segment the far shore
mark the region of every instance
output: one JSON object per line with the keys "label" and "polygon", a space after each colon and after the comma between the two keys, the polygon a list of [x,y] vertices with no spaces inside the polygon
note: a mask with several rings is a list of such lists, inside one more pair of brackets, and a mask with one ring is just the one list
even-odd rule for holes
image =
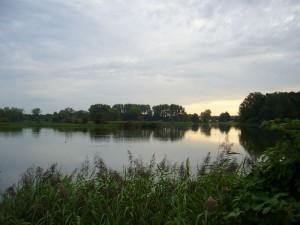
{"label": "far shore", "polygon": [[239,122],[228,122],[216,123],[218,122],[210,123],[202,123],[194,124],[191,122],[173,122],[151,121],[111,121],[97,124],[91,121],[84,123],[74,123],[52,122],[48,122],[44,121],[40,122],[30,121],[23,121],[21,122],[12,122],[0,123],[0,128],[60,128],[73,129],[77,128],[108,129],[131,128],[148,128],[171,127],[190,127],[200,125],[209,125],[207,124],[216,125],[220,124],[225,125],[237,125]]}

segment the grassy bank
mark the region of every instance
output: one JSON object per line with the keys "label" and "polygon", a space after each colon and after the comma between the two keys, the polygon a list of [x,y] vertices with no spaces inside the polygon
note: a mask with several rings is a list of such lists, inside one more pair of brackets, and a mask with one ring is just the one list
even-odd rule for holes
{"label": "grassy bank", "polygon": [[189,122],[172,122],[150,121],[114,121],[98,124],[95,123],[90,121],[91,122],[85,123],[68,123],[42,122],[37,122],[28,121],[24,122],[12,122],[0,123],[0,128],[64,128],[68,129],[77,128],[92,128],[107,129],[130,128],[148,128],[171,127],[189,127],[193,124]]}
{"label": "grassy bank", "polygon": [[67,129],[78,128],[89,128],[93,129],[94,128],[107,129],[130,128],[150,128],[169,127],[186,128],[194,126],[205,125],[209,125],[216,126],[220,125],[231,126],[236,126],[240,123],[236,122],[231,122],[209,123],[204,123],[194,124],[191,122],[173,122],[151,121],[112,121],[104,123],[97,124],[91,121],[84,123],[74,123],[52,122],[48,122],[44,121],[40,122],[28,121],[22,122],[10,122],[0,123],[0,128],[63,128]]}

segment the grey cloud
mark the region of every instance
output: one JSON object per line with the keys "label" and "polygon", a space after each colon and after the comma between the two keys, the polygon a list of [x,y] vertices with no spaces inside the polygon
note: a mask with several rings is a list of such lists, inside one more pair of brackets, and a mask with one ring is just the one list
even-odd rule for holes
{"label": "grey cloud", "polygon": [[[75,106],[80,96],[91,101],[101,101],[112,104],[121,101],[129,102],[142,101],[154,104],[161,101],[172,102],[176,99],[181,104],[191,103],[216,98],[240,98],[256,88],[257,91],[274,90],[299,89],[300,41],[300,3],[296,1],[228,1],[212,0],[198,1],[194,0],[184,1],[179,0],[123,1],[86,1],[74,0],[36,1],[32,0],[22,1],[0,1],[0,87],[5,89],[1,93],[14,103],[24,93],[22,99],[30,105],[39,98],[52,99],[52,106],[55,107],[55,99],[63,105],[62,101],[71,102]],[[58,99],[58,95],[64,95],[64,98]],[[86,105],[83,100],[77,104]],[[120,96],[119,89],[125,93]],[[44,88],[34,88],[38,85]],[[51,96],[54,91],[57,95]],[[94,96],[88,92],[93,91]],[[67,88],[63,83],[68,83]]]}

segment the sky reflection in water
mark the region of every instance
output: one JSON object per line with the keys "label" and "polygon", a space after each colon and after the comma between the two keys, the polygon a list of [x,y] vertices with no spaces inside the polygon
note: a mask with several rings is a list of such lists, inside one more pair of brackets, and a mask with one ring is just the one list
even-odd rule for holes
{"label": "sky reflection in water", "polygon": [[[21,173],[29,167],[33,165],[47,167],[56,162],[63,172],[70,172],[81,166],[82,162],[87,158],[92,162],[93,158],[96,154],[100,155],[104,160],[108,167],[119,170],[128,165],[128,150],[132,153],[135,158],[142,158],[144,162],[148,163],[154,153],[157,162],[161,161],[166,154],[168,160],[172,163],[176,162],[180,163],[189,158],[191,163],[192,170],[196,171],[197,165],[201,164],[204,157],[211,151],[212,158],[217,155],[219,150],[219,146],[225,139],[227,134],[230,142],[234,144],[232,150],[242,154],[239,158],[241,159],[247,154],[240,142],[241,136],[241,129],[233,127],[219,127],[204,126],[185,129],[171,129],[167,128],[156,130],[142,130],[138,129],[126,130],[120,130],[113,132],[109,132],[101,130],[83,130],[61,131],[57,129],[28,129],[0,130],[0,188],[1,192],[7,186],[17,182]],[[243,142],[247,144],[249,141],[244,138]]]}

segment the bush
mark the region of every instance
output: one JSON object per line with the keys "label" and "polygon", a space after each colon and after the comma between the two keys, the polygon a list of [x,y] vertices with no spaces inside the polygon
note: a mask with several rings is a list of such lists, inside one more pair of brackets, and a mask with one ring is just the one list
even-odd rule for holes
{"label": "bush", "polygon": [[[236,223],[251,224],[299,224],[300,220],[300,177],[299,173],[300,169],[300,137],[299,132],[297,132],[286,130],[285,135],[285,139],[280,142],[273,148],[266,150],[262,157],[260,162],[254,166],[250,173],[245,178],[241,189],[233,202],[233,210],[226,217],[227,219],[232,220]],[[285,130],[285,128],[292,125],[287,124],[283,126],[282,124],[276,125],[278,121],[265,122],[263,126],[275,129]]]}

